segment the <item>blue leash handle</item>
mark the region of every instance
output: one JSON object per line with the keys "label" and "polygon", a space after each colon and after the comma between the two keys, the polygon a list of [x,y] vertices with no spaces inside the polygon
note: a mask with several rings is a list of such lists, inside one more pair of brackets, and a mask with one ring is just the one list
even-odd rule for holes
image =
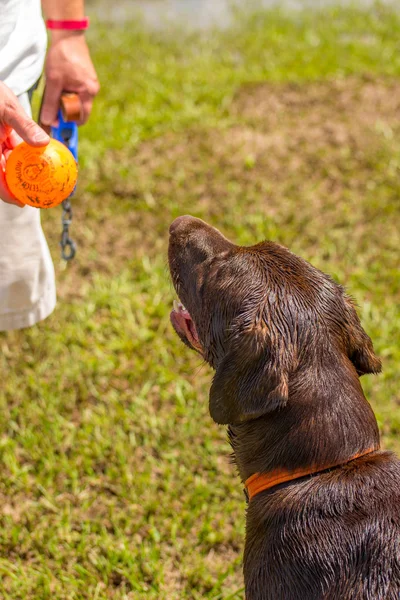
{"label": "blue leash handle", "polygon": [[78,128],[77,124],[73,121],[68,121],[64,120],[63,114],[61,110],[59,110],[58,115],[58,127],[51,127],[51,136],[67,146],[72,153],[76,161],[78,161]]}

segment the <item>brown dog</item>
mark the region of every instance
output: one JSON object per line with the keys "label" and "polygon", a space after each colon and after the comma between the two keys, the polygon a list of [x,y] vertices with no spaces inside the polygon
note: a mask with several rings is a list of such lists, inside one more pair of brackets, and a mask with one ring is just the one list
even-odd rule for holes
{"label": "brown dog", "polygon": [[212,418],[219,424],[229,424],[229,437],[242,481],[246,484],[249,499],[244,557],[246,600],[400,600],[400,462],[393,454],[379,450],[379,433],[375,417],[358,380],[362,374],[380,372],[380,362],[374,353],[371,341],[362,328],[352,302],[332,279],[279,245],[268,241],[249,247],[235,246],[214,228],[196,218],[185,216],[175,220],[170,227],[169,264],[174,285],[181,302],[171,314],[172,325],[184,343],[198,351],[216,371],[210,391],[209,407]]}

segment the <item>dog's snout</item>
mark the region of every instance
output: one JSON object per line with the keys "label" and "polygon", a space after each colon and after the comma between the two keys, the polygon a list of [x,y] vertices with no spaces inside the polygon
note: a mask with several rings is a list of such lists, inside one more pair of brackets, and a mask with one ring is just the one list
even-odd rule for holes
{"label": "dog's snout", "polygon": [[189,215],[184,215],[178,217],[174,220],[170,226],[169,231],[170,234],[174,234],[181,230],[185,229],[187,225],[191,222],[196,220],[195,218]]}

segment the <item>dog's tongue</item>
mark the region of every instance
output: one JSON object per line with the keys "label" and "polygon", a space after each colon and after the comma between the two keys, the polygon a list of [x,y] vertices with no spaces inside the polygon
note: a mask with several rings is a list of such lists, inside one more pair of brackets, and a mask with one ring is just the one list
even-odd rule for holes
{"label": "dog's tongue", "polygon": [[195,325],[188,310],[178,301],[174,300],[173,309],[170,315],[171,321],[177,332],[184,336],[193,348],[201,352],[202,348],[199,339]]}

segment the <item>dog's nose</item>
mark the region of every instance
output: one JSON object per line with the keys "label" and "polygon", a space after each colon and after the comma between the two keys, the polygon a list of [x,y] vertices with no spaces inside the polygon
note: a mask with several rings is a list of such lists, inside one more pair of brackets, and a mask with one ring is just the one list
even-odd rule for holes
{"label": "dog's nose", "polygon": [[190,215],[185,215],[177,217],[170,226],[169,230],[170,234],[172,234],[176,233],[179,229],[183,229],[186,224],[191,221],[195,221],[195,218]]}

